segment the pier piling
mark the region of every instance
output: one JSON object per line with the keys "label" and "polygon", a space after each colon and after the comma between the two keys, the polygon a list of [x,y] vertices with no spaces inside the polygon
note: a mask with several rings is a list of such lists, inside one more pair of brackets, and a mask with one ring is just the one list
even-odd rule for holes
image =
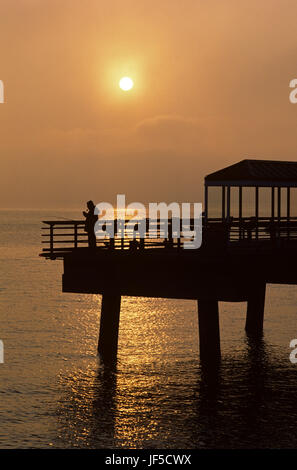
{"label": "pier piling", "polygon": [[254,286],[254,287],[248,299],[247,306],[246,323],[245,328],[247,333],[251,335],[262,335],[263,330],[265,299],[266,284],[264,282]]}
{"label": "pier piling", "polygon": [[116,361],[118,342],[118,338],[120,314],[121,296],[117,293],[107,293],[102,296],[101,314],[98,347],[98,352],[104,362]]}
{"label": "pier piling", "polygon": [[220,359],[221,356],[220,345],[219,316],[218,301],[213,299],[198,299],[198,312],[199,334],[199,340],[200,356],[201,362],[208,363],[217,363]]}

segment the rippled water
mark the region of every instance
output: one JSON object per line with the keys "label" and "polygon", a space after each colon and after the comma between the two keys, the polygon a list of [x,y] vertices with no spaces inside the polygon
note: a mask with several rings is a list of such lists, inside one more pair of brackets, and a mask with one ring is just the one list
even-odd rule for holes
{"label": "rippled water", "polygon": [[97,360],[97,346],[101,297],[96,295],[61,294],[62,261],[47,261],[38,257],[40,250],[40,221],[45,218],[80,217],[79,213],[52,211],[0,211],[0,309],[0,336],[5,346],[5,363],[0,365],[0,447],[27,447],[130,448],[297,447],[296,425],[297,415],[297,366],[289,362],[289,341],[297,336],[296,313],[297,288],[293,286],[268,286],[265,315],[265,334],[263,340],[254,343],[246,337],[244,330],[246,304],[220,303],[220,314],[222,349],[222,365],[216,377],[209,377],[199,368],[197,307],[194,301],[135,298],[124,298],[122,302],[117,371],[108,370]]}

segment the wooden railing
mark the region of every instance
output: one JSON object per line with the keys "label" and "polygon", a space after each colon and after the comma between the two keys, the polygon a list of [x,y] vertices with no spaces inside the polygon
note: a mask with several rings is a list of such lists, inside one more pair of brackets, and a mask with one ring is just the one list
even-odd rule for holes
{"label": "wooden railing", "polygon": [[[284,217],[272,220],[264,217],[258,218],[252,217],[248,218],[232,218],[228,219],[214,218],[203,220],[202,245],[214,247],[238,244],[246,246],[266,242],[273,243],[280,240],[297,241],[297,217],[288,219]],[[133,242],[132,234],[127,229],[128,220],[124,220],[125,230],[125,238],[116,237],[112,238],[108,236],[97,239],[96,247],[105,250],[127,250],[160,248],[169,250],[180,250],[188,239],[184,237],[176,238],[172,235],[172,220],[168,219],[168,239],[162,236],[165,222],[161,220],[152,222],[146,219],[146,229],[145,238],[136,237],[136,241]],[[44,247],[41,255],[50,258],[63,257],[65,253],[88,248],[88,235],[85,231],[85,221],[79,220],[65,221],[42,221],[45,225],[42,229],[42,235]],[[192,219],[187,229],[194,230],[194,223]],[[116,234],[116,220],[107,222],[115,225],[114,230]]]}
{"label": "wooden railing", "polygon": [[[125,233],[125,237],[116,236],[112,238],[108,236],[104,238],[97,238],[96,248],[104,249],[123,250],[146,249],[158,248],[173,249],[181,249],[184,243],[188,239],[184,237],[174,238],[172,235],[172,220],[168,219],[168,238],[163,237],[166,221],[149,221],[149,219],[145,219],[146,226],[145,237],[141,238],[136,236],[136,243],[133,239],[133,229],[129,229],[128,224],[130,220],[123,221]],[[46,246],[42,251],[42,256],[55,258],[64,256],[64,253],[78,249],[88,248],[88,235],[85,229],[85,221],[77,220],[65,221],[42,221],[46,225],[42,227],[43,235],[42,233],[43,242]],[[106,225],[114,224],[114,232],[116,235],[117,227],[117,220],[109,220]],[[194,230],[194,222],[192,219],[186,229]],[[180,224],[180,230],[182,229]]]}
{"label": "wooden railing", "polygon": [[289,219],[285,217],[276,218],[274,219],[262,217],[260,218],[251,217],[251,218],[234,219],[230,221],[228,229],[229,233],[229,242],[236,241],[260,241],[291,240],[297,240],[297,217]]}

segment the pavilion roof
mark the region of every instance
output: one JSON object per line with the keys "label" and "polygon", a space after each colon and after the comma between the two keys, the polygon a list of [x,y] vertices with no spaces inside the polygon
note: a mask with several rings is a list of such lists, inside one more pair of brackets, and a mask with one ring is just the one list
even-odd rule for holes
{"label": "pavilion roof", "polygon": [[261,186],[265,187],[270,186],[293,187],[297,187],[297,162],[291,161],[259,160],[251,159],[245,159],[241,161],[210,174],[205,177],[205,184],[209,186]]}

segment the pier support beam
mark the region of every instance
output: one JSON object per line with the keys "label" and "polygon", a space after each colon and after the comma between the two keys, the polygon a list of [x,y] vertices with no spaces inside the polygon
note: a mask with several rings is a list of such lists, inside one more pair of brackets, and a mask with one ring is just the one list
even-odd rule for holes
{"label": "pier support beam", "polygon": [[219,315],[218,304],[218,300],[208,299],[198,299],[198,312],[199,334],[200,357],[202,362],[205,364],[214,364],[219,362],[221,356],[220,347]]}
{"label": "pier support beam", "polygon": [[266,283],[261,283],[254,287],[254,288],[248,299],[247,306],[246,324],[245,328],[247,333],[253,335],[261,335],[263,331],[264,311],[265,303],[265,299]]}
{"label": "pier support beam", "polygon": [[98,352],[104,362],[113,362],[116,360],[118,343],[118,337],[120,313],[121,297],[118,293],[108,293],[103,295],[102,300],[101,312],[100,327],[98,347]]}

